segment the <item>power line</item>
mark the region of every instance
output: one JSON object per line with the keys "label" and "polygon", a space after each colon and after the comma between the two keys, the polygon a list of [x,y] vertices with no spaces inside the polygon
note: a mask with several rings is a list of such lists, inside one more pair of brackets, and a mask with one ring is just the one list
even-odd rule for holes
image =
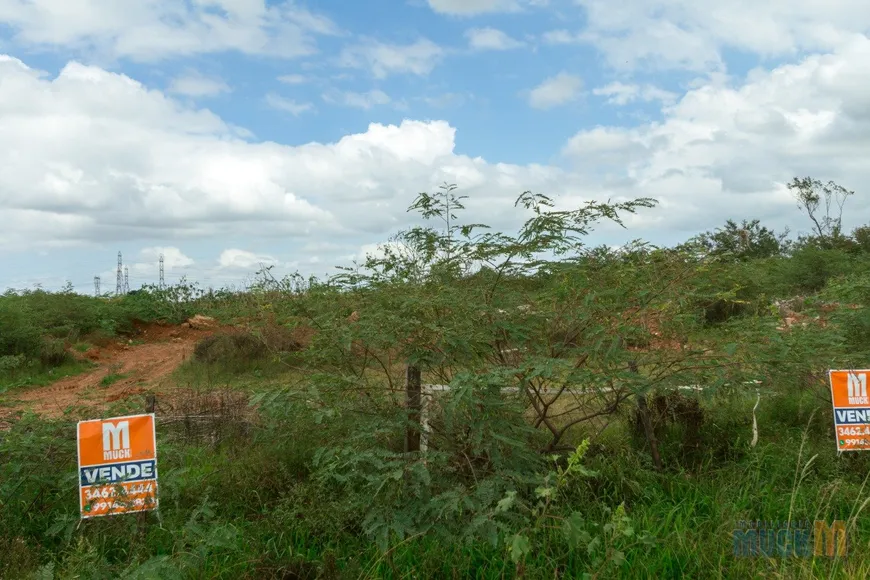
{"label": "power line", "polygon": [[119,250],[117,260],[116,283],[116,295],[121,295],[123,291],[122,265],[122,254]]}
{"label": "power line", "polygon": [[124,265],[124,292],[125,294],[129,293],[129,280],[128,267]]}

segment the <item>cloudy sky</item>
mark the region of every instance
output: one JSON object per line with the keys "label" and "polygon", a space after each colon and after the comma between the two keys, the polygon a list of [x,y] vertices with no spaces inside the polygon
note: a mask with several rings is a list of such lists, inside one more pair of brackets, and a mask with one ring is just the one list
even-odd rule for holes
{"label": "cloudy sky", "polygon": [[470,197],[466,219],[510,230],[522,217],[512,203],[524,189],[551,195],[565,208],[589,199],[656,197],[661,205],[627,221],[628,231],[602,226],[589,241],[616,245],[635,238],[668,245],[732,219],[757,218],[775,228],[809,229],[784,186],[792,177],[808,175],[856,190],[844,216],[847,227],[870,221],[870,204],[863,187],[870,174],[865,158],[870,140],[870,4],[864,0],[720,0],[713,4],[687,0],[341,0],[0,0],[0,287],[59,287],[68,279],[79,291],[92,292],[95,274],[112,290],[118,250],[129,268],[131,288],[158,280],[158,255],[165,255],[167,283],[185,276],[209,286],[244,282],[265,262],[280,271],[322,275],[418,221],[405,211],[417,193],[451,181]]}

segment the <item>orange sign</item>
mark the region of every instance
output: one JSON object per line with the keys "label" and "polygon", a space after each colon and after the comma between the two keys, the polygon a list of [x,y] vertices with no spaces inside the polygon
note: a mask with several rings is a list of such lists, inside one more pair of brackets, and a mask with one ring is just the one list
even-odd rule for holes
{"label": "orange sign", "polygon": [[867,380],[870,370],[829,370],[829,378],[831,387],[837,447],[839,451],[870,450],[870,398],[868,392]]}
{"label": "orange sign", "polygon": [[138,415],[78,422],[78,453],[81,517],[85,518],[157,509],[157,483],[155,418],[153,414]]}

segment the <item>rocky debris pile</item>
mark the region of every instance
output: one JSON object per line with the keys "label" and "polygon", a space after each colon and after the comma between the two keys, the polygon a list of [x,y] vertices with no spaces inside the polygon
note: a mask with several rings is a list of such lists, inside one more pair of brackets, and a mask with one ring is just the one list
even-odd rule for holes
{"label": "rocky debris pile", "polygon": [[214,318],[197,314],[189,319],[180,326],[193,329],[206,329],[215,327],[218,323]]}
{"label": "rocky debris pile", "polygon": [[796,297],[788,300],[776,300],[773,304],[778,310],[783,322],[777,326],[777,330],[783,331],[788,330],[794,326],[799,325],[804,328],[811,322],[819,325],[822,327],[827,327],[828,321],[825,315],[844,308],[851,309],[858,309],[862,306],[855,304],[844,304],[837,302],[823,303],[814,305],[814,309],[821,313],[814,316],[809,315],[803,311],[806,305],[806,297]]}

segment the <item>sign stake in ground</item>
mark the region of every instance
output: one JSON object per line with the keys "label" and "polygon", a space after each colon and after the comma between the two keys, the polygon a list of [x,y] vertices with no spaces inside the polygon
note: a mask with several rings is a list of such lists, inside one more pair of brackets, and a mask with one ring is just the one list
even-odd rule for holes
{"label": "sign stake in ground", "polygon": [[152,510],[157,509],[157,479],[155,414],[146,414],[84,421],[78,422],[77,435],[81,518],[86,518]]}
{"label": "sign stake in ground", "polygon": [[870,450],[870,399],[868,395],[867,378],[870,370],[829,370],[829,377],[832,395],[835,429],[838,451]]}

